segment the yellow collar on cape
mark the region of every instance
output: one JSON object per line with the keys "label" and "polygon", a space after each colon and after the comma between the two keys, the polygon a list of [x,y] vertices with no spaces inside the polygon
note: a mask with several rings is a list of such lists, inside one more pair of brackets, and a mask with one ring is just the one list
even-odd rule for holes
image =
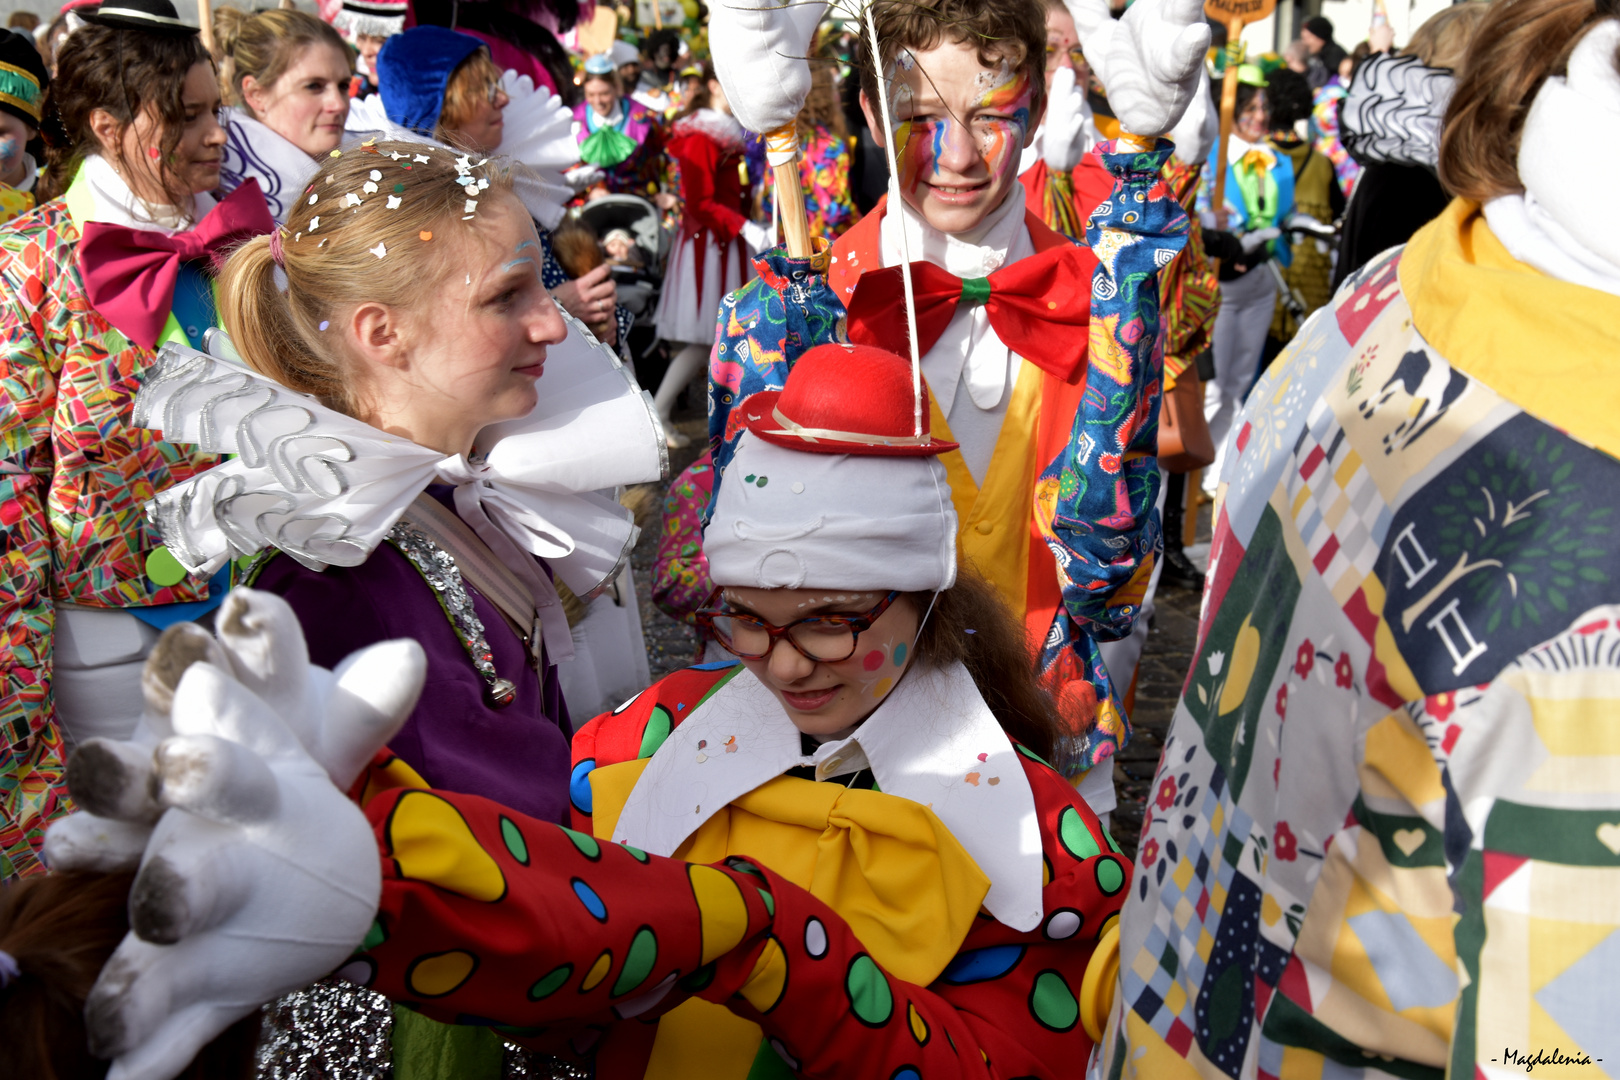
{"label": "yellow collar on cape", "polygon": [[1440,216],[1413,236],[1402,257],[1397,274],[1417,331],[1452,367],[1476,379],[1537,418],[1610,455],[1620,457],[1620,372],[1606,370],[1610,362],[1620,369],[1620,353],[1615,344],[1616,327],[1620,327],[1620,297],[1556,279],[1514,259],[1490,230],[1478,203],[1457,198]]}

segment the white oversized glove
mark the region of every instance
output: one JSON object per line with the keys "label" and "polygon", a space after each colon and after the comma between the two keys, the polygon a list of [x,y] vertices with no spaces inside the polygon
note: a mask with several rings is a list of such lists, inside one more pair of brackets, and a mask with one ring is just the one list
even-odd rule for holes
{"label": "white oversized glove", "polygon": [[567,184],[577,193],[585,190],[603,178],[605,174],[598,166],[587,164],[582,164],[564,171],[563,177]]}
{"label": "white oversized glove", "polygon": [[1241,245],[1245,253],[1252,253],[1266,243],[1281,236],[1281,230],[1274,226],[1264,228],[1243,234],[1240,239]]}
{"label": "white oversized glove", "polygon": [[1122,20],[1113,20],[1107,0],[1064,0],[1076,27],[1086,59],[1102,83],[1110,105],[1125,132],[1148,140],[1171,131],[1184,114],[1195,93],[1211,37],[1200,0],[1138,0],[1128,8]]}
{"label": "white oversized glove", "polygon": [[171,733],[153,749],[105,740],[87,741],[69,764],[69,785],[86,808],[52,826],[44,850],[52,869],[103,868],[125,856],[140,834],[148,836],[130,899],[132,929],[110,959],[86,1002],[86,1018],[92,1053],[115,1060],[108,1080],[166,1080],[182,1071],[203,1045],[263,1003],[325,975],[344,961],[370,929],[380,895],[381,877],[372,829],[343,791],[408,717],[422,688],[426,657],[415,641],[385,642],[350,656],[334,673],[310,666],[298,620],[283,600],[267,594],[237,589],[218,613],[219,642],[195,627],[170,629],[148,663],[144,681],[149,706],[163,705],[161,721]]}
{"label": "white oversized glove", "polygon": [[817,27],[828,5],[816,0],[727,0],[710,6],[709,42],[715,73],[724,90],[733,115],[745,129],[764,135],[791,124],[802,108],[812,85],[808,57]]}
{"label": "white oversized glove", "polygon": [[776,246],[777,242],[774,230],[770,226],[750,220],[743,224],[741,234],[753,254],[759,254]]}
{"label": "white oversized glove", "polygon": [[1066,173],[1073,169],[1090,148],[1086,122],[1091,116],[1083,88],[1077,85],[1075,71],[1070,67],[1061,67],[1053,74],[1045,116],[1042,155],[1050,170]]}
{"label": "white oversized glove", "polygon": [[1175,155],[1190,166],[1205,163],[1219,136],[1219,113],[1213,99],[1207,74],[1201,70],[1198,76],[1194,95],[1181,119],[1167,135],[1175,144]]}

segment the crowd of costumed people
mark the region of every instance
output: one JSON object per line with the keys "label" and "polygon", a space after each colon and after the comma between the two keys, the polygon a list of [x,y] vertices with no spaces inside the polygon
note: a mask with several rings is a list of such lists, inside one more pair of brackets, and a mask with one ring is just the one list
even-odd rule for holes
{"label": "crowd of costumed people", "polygon": [[[1193,0],[654,0],[631,9],[583,0],[333,0],[261,10],[145,0],[73,0],[49,19],[16,11],[0,43],[0,1075],[55,1080],[649,1078],[1260,1080],[1607,1075],[1620,905],[1620,789],[1606,732],[1620,720],[1620,571],[1604,477],[1620,447],[1600,361],[1620,312],[1620,222],[1591,186],[1620,148],[1620,4],[1613,0],[1467,0],[1398,21],[1376,0],[1364,41],[1341,40],[1350,4],[1285,6],[1261,25]],[[1144,798],[1120,787],[1126,748],[1153,769]],[[1166,703],[1138,693],[1152,668],[1170,668]]]}

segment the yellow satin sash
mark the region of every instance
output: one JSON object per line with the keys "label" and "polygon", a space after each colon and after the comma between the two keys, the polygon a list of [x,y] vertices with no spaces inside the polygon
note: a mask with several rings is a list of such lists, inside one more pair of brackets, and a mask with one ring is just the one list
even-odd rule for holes
{"label": "yellow satin sash", "polygon": [[[982,487],[975,482],[959,450],[941,455],[958,518],[958,556],[997,589],[1021,625],[1026,620],[1029,567],[1029,530],[1034,501],[1036,443],[1043,374],[1034,364],[1022,363]],[[931,396],[931,431],[937,439],[955,441],[935,399]]]}
{"label": "yellow satin sash", "polygon": [[[989,889],[989,880],[929,807],[877,791],[848,789],[836,783],[779,777],[746,794],[710,818],[674,852],[676,858],[710,864],[736,854],[753,858],[810,892],[842,916],[874,959],[897,978],[924,985],[932,982],[958,952]],[[759,1054],[775,1054],[761,1043],[760,1029],[721,1006],[693,998],[661,1018],[646,1077],[650,1080],[744,1080]],[[649,761],[645,759],[598,768],[590,774],[594,802],[593,829],[598,839],[610,839],[625,802]],[[777,970],[781,954],[768,951],[745,992],[756,1004],[779,996],[786,969]]]}

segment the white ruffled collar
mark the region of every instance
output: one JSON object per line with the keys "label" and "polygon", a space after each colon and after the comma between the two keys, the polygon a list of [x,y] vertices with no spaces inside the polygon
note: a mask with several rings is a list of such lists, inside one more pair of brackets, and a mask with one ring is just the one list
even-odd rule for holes
{"label": "white ruffled collar", "polygon": [[745,142],[746,134],[739,121],[731,115],[707,108],[702,108],[677,120],[673,127],[673,134],[678,136],[693,132],[701,133],[719,145],[724,151],[731,152],[741,150]]}
{"label": "white ruffled collar", "polygon": [[1620,173],[1620,76],[1613,63],[1620,42],[1620,22],[1608,18],[1592,28],[1577,46],[1569,61],[1567,77],[1549,77],[1538,92],[1525,123],[1516,167],[1525,193],[1491,200],[1483,209],[1491,229],[1515,258],[1560,280],[1620,295],[1620,210],[1593,185],[1593,179]]}
{"label": "white ruffled collar", "polygon": [[587,103],[584,113],[587,123],[587,130],[592,133],[603,128],[619,128],[627,118],[628,112],[623,102],[616,102],[613,108],[607,116],[599,115],[594,108]]}
{"label": "white ruffled collar", "polygon": [[[234,362],[172,344],[161,350],[136,399],[135,424],[161,431],[164,439],[235,458],[158,494],[147,506],[170,551],[191,573],[209,576],[228,560],[272,546],[314,568],[363,564],[416,496],[432,483],[454,484],[457,513],[534,591],[537,605],[555,594],[524,551],[543,558],[576,595],[588,599],[616,575],[638,535],[631,516],[616,500],[617,486],[660,480],[668,467],[664,436],[650,398],[613,354],[564,311],[569,337],[549,349],[537,406],[528,416],[481,432],[487,452],[473,460],[423,447],[322,405]],[[573,655],[570,643],[553,640],[548,626],[547,647],[554,659]]]}
{"label": "white ruffled collar", "polygon": [[[900,207],[900,212],[886,211],[880,223],[881,252],[884,266],[899,266],[907,250],[912,260],[930,262],[961,278],[985,277],[1008,264],[1035,254],[1026,223],[1025,190],[1021,183],[1013,183],[1005,200],[973,232],[950,235],[932,227],[900,197],[897,184],[891,182],[887,207]],[[996,333],[983,306],[960,307],[926,359],[931,392],[944,416],[950,416],[959,384],[966,381],[971,399],[980,410],[994,410],[1001,402],[1009,382],[1009,350]],[[905,228],[906,248],[901,247],[901,222]]]}
{"label": "white ruffled collar", "polygon": [[81,167],[85,179],[94,197],[95,210],[91,221],[121,225],[144,231],[157,231],[172,234],[192,229],[215,205],[215,200],[209,194],[196,194],[191,197],[191,206],[183,207],[150,204],[136,196],[126,182],[102,155],[93,154],[86,157]]}
{"label": "white ruffled collar", "polygon": [[250,178],[257,180],[274,220],[282,224],[299,195],[318,170],[318,162],[292,142],[249,114],[244,108],[232,107],[226,114],[227,141],[221,168],[221,192],[233,191]]}
{"label": "white ruffled collar", "polygon": [[1018,754],[961,664],[909,670],[880,706],[849,738],[821,744],[811,758],[802,754],[800,734],[769,689],[744,668],[713,693],[674,729],[655,753],[625,803],[611,839],[668,857],[719,809],[797,766],[812,766],[821,781],[871,768],[880,791],[925,805],[934,812],[992,882],[983,906],[1005,925],[1024,932],[1035,928],[1043,917],[1041,837],[1032,791]]}

